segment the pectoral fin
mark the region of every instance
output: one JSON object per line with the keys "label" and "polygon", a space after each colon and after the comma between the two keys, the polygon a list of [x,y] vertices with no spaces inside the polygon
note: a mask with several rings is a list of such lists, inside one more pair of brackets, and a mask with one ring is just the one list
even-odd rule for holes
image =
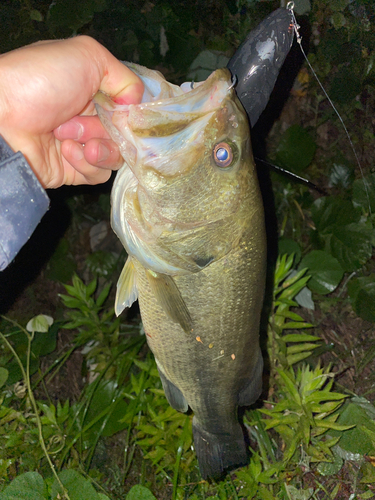
{"label": "pectoral fin", "polygon": [[117,288],[115,304],[115,312],[118,317],[124,309],[131,306],[133,302],[137,300],[138,296],[138,292],[136,287],[135,276],[135,269],[131,257],[128,258],[122,271],[117,284]]}
{"label": "pectoral fin", "polygon": [[174,323],[179,323],[185,332],[190,333],[192,329],[192,320],[187,307],[176,284],[171,276],[146,270],[146,273],[151,289],[164,311]]}
{"label": "pectoral fin", "polygon": [[171,382],[167,378],[158,366],[158,369],[161,380],[166,397],[170,405],[176,410],[184,413],[188,411],[188,404],[181,391]]}

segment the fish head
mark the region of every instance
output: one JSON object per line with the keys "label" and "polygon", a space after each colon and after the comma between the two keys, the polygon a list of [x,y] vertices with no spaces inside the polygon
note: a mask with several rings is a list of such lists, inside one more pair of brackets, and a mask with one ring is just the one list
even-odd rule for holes
{"label": "fish head", "polygon": [[[206,81],[194,84],[186,83],[179,87],[169,83],[159,73],[134,65],[129,66],[139,74],[145,84],[145,93],[142,103],[135,105],[117,105],[103,95],[95,97],[98,115],[114,141],[118,144],[125,163],[117,175],[112,194],[112,226],[129,253],[134,255],[146,265],[145,259],[140,259],[139,247],[143,245],[143,252],[154,253],[157,242],[162,243],[169,239],[168,250],[179,242],[181,246],[171,251],[181,254],[182,246],[189,244],[189,252],[192,247],[191,239],[197,239],[197,234],[220,232],[223,224],[237,216],[241,208],[248,200],[255,171],[250,148],[250,138],[247,117],[235,94],[228,69],[217,69]],[[225,254],[233,245],[235,230],[224,245],[216,243],[216,254]],[[195,265],[178,263],[169,269],[170,273],[188,267],[191,271]],[[162,272],[152,259],[148,259],[146,267]],[[176,262],[181,259],[171,258]]]}

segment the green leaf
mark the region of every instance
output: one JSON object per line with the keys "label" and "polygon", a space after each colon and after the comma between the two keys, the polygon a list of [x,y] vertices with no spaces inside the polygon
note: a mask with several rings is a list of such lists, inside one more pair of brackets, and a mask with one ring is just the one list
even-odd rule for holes
{"label": "green leaf", "polygon": [[307,343],[296,344],[288,347],[287,350],[287,354],[288,356],[291,355],[309,350],[314,349],[319,346],[316,344],[309,343],[305,342]]}
{"label": "green leaf", "polygon": [[371,239],[373,234],[373,230],[368,228],[367,224],[359,223],[354,223],[342,226],[335,226],[331,228],[331,234],[324,236],[326,244],[326,249],[337,259],[344,270],[350,272],[358,269],[368,261],[372,255],[372,248]]}
{"label": "green leaf", "polygon": [[36,472],[28,472],[18,476],[12,481],[10,485],[6,487],[2,493],[0,493],[0,500],[44,500],[48,498],[47,493],[47,488],[41,475]]}
{"label": "green leaf", "polygon": [[[287,358],[287,363],[290,367],[291,366],[294,364],[298,363],[303,360],[307,358],[311,355],[313,351],[307,351],[296,354],[288,355]],[[315,346],[315,348],[317,347],[319,346]]]}
{"label": "green leaf", "polygon": [[308,273],[311,277],[307,284],[307,285],[311,290],[324,295],[330,293],[335,290],[339,283],[341,282],[344,272],[337,259],[327,252],[319,250],[313,250],[303,258],[300,264],[301,269],[308,267]]}
{"label": "green leaf", "polygon": [[189,71],[187,77],[188,81],[192,80],[196,81],[200,81],[204,80],[215,70],[222,67],[226,66],[228,61],[228,57],[221,53],[217,51],[211,50],[206,49],[199,53],[197,57],[194,59],[189,68]]}
{"label": "green leaf", "polygon": [[295,299],[295,300],[300,306],[308,309],[313,310],[315,309],[315,305],[312,296],[311,290],[305,286],[296,294]]}
{"label": "green leaf", "polygon": [[293,125],[288,128],[281,138],[278,146],[276,150],[276,160],[279,165],[296,173],[302,172],[312,161],[314,157],[316,148],[316,143],[307,131],[302,127],[298,125]]}
{"label": "green leaf", "polygon": [[333,462],[322,462],[318,464],[317,469],[319,473],[323,476],[330,476],[338,473],[341,469],[343,465],[343,460],[340,456],[334,455],[334,459]]}
{"label": "green leaf", "polygon": [[361,427],[365,427],[371,431],[375,431],[375,423],[368,415],[365,409],[351,401],[347,401],[339,411],[340,413],[337,423],[340,425],[355,425],[354,428],[344,431],[337,431],[333,430],[328,432],[332,437],[341,436],[339,443],[340,448],[350,453],[363,455],[367,454],[372,455],[374,452],[374,446],[371,442],[368,435]]}
{"label": "green leaf", "polygon": [[366,320],[366,321],[375,322],[375,274],[369,275],[371,276],[356,278],[351,280],[348,285],[348,290],[351,300],[352,306],[357,315]]}
{"label": "green leaf", "polygon": [[[336,74],[330,86],[329,94],[333,102],[342,103],[349,103],[361,92],[362,84],[360,76],[355,73],[350,67],[351,66],[343,65]],[[332,20],[335,27],[340,28],[347,22],[342,13],[337,13],[332,16]]]}
{"label": "green leaf", "polygon": [[286,254],[290,255],[294,254],[294,265],[298,264],[301,258],[301,248],[299,244],[295,241],[291,239],[282,237],[278,241],[278,251],[279,255],[283,255]]}
{"label": "green leaf", "polygon": [[32,344],[32,353],[37,357],[44,356],[51,353],[56,349],[57,341],[57,336],[61,325],[59,322],[55,322],[49,329],[47,333],[36,332]]}
{"label": "green leaf", "polygon": [[288,493],[288,498],[295,500],[309,500],[313,498],[314,490],[313,488],[304,489],[300,488],[297,489],[295,486],[286,484],[285,487]]}
{"label": "green leaf", "polygon": [[347,164],[343,163],[333,163],[333,166],[330,172],[329,177],[329,187],[338,186],[336,187],[347,189],[352,185],[353,181],[353,169],[348,166]]}
{"label": "green leaf", "polygon": [[2,367],[0,367],[0,388],[5,384],[8,378],[9,374],[8,370],[6,368]]}
{"label": "green leaf", "polygon": [[107,277],[112,274],[115,270],[119,259],[118,255],[112,252],[97,250],[91,254],[87,257],[86,262],[87,266],[92,273],[100,276]]}
{"label": "green leaf", "polygon": [[71,297],[67,295],[61,294],[59,294],[59,296],[62,300],[65,306],[72,309],[81,308],[83,304],[81,299]]}
{"label": "green leaf", "polygon": [[29,321],[26,326],[26,330],[30,332],[48,332],[49,327],[52,325],[54,320],[51,316],[41,314],[37,316],[36,316],[30,320]]}
{"label": "green leaf", "polygon": [[370,205],[372,214],[375,212],[375,172],[365,178],[355,180],[353,184],[353,201],[354,205],[361,206],[367,213]]}
{"label": "green leaf", "polygon": [[316,426],[319,427],[327,429],[332,429],[338,431],[346,431],[351,429],[356,426],[355,425],[355,424],[349,426],[337,424],[338,423],[321,420],[316,420]]}
{"label": "green leaf", "polygon": [[282,338],[284,342],[306,342],[317,341],[321,341],[321,338],[317,336],[301,333],[297,333],[299,334],[288,334],[283,336]]}
{"label": "green leaf", "polygon": [[134,485],[130,490],[126,497],[126,500],[156,500],[156,498],[149,489],[143,486],[139,485]]}
{"label": "green leaf", "polygon": [[294,9],[297,15],[303,15],[311,11],[311,4],[310,0],[295,0],[294,5]]}
{"label": "green leaf", "polygon": [[43,20],[43,16],[39,10],[33,9],[30,12],[30,19],[35,21],[42,22]]}
{"label": "green leaf", "polygon": [[331,227],[334,226],[340,227],[355,222],[359,222],[361,215],[359,211],[355,209],[355,208],[350,200],[344,200],[338,197],[332,196],[324,197],[319,198],[312,204],[311,213],[314,223],[319,233],[331,233]]}
{"label": "green leaf", "polygon": [[[334,27],[337,29],[341,28],[341,27],[345,26],[346,23],[346,19],[344,15],[340,12],[335,12],[331,17],[331,21]],[[332,92],[332,88],[331,86],[331,90]]]}
{"label": "green leaf", "polygon": [[88,298],[95,292],[97,285],[97,279],[94,279],[87,285],[86,290],[86,297]]}
{"label": "green leaf", "polygon": [[288,373],[280,369],[278,370],[277,370],[283,381],[285,387],[290,394],[294,401],[295,401],[299,404],[301,403],[301,399],[297,387],[296,389],[295,380],[291,380],[294,379],[292,372],[288,372]]}
{"label": "green leaf", "polygon": [[97,306],[102,306],[108,296],[111,287],[111,283],[109,283],[102,289],[96,301]]}
{"label": "green leaf", "polygon": [[311,328],[314,326],[310,323],[302,322],[297,322],[292,321],[285,323],[282,327],[282,329],[296,329]]}
{"label": "green leaf", "polygon": [[340,393],[332,392],[329,390],[321,390],[323,389],[316,391],[306,397],[305,401],[308,402],[312,402],[333,401],[339,401],[344,400],[346,396],[345,395]]}
{"label": "green leaf", "polygon": [[[59,477],[63,485],[67,490],[69,495],[70,500],[101,500],[98,494],[95,490],[90,481],[86,479],[80,474],[77,471],[69,469],[70,470],[64,470],[59,473]],[[61,498],[63,493],[59,484],[58,484],[56,479],[52,485],[51,492],[52,499]]]}

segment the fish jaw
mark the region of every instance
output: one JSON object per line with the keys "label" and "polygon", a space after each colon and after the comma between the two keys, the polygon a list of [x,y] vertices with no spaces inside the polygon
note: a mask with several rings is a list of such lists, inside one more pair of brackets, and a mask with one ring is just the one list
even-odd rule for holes
{"label": "fish jaw", "polygon": [[[97,113],[104,127],[110,135],[112,139],[118,146],[122,157],[127,159],[127,165],[133,165],[136,163],[137,155],[136,147],[132,143],[132,142],[122,135],[120,131],[113,126],[112,121],[112,117],[118,106],[112,100],[112,99],[102,92],[97,92],[93,99]],[[127,108],[129,107],[124,105],[123,108]],[[129,112],[124,109],[124,113]]]}
{"label": "fish jaw", "polygon": [[[99,117],[110,136],[118,145],[125,162],[133,171],[137,178],[142,182],[142,176],[141,165],[145,164],[151,167],[171,151],[175,149],[178,142],[193,144],[200,135],[210,117],[219,109],[223,100],[232,95],[230,71],[223,69],[215,71],[207,80],[192,88],[183,84],[181,88],[166,81],[159,73],[137,65],[128,64],[130,68],[136,71],[143,80],[145,85],[145,90],[141,104],[121,105],[114,102],[102,92],[98,92],[93,99]],[[176,164],[169,159],[158,165],[157,171],[163,171],[163,167],[167,168],[170,175],[176,173],[171,168],[171,163]],[[165,140],[165,146],[161,148],[161,142],[155,139],[169,137],[170,141]],[[155,85],[150,84],[152,75],[155,79]],[[179,130],[185,132],[178,134]],[[188,126],[193,123],[193,127]],[[146,97],[149,101],[145,102]]]}

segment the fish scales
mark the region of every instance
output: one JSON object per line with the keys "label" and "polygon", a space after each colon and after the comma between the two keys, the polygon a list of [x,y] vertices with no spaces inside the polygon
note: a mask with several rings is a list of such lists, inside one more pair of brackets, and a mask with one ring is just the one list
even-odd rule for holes
{"label": "fish scales", "polygon": [[[248,249],[252,247],[254,239],[264,237],[255,230],[235,251],[198,273],[187,276],[181,276],[175,279],[177,285],[192,316],[194,328],[190,337],[161,310],[157,300],[152,292],[142,266],[136,264],[140,308],[148,343],[166,377],[185,394],[189,394],[188,402],[201,426],[214,428],[216,432],[227,433],[228,425],[234,417],[237,426],[237,417],[233,410],[239,403],[239,395],[242,389],[246,389],[251,381],[260,359],[260,354],[257,348],[258,342],[258,324],[253,320],[259,316],[258,296],[263,295],[263,284],[259,274],[259,267],[263,265],[263,257],[257,249],[250,257]],[[253,398],[258,398],[259,392]],[[211,385],[215,380],[215,386]]]}
{"label": "fish scales", "polygon": [[231,77],[228,69],[217,70],[205,81],[191,89],[190,84],[177,87],[165,81],[160,74],[130,63],[130,68],[140,75],[146,86],[143,102],[139,105],[118,106],[102,95],[96,96],[98,114],[113,139],[118,143],[125,161],[116,178],[112,194],[112,226],[127,250],[129,256],[119,280],[115,307],[117,315],[138,297],[147,341],[155,357],[165,392],[171,406],[180,411],[187,411],[189,407],[194,411],[193,428],[195,446],[202,477],[218,478],[225,472],[246,463],[248,458],[243,432],[237,417],[238,406],[253,404],[261,392],[262,359],[259,346],[259,325],[265,282],[266,250],[263,207],[250,146],[249,131],[246,115],[231,86]]}

